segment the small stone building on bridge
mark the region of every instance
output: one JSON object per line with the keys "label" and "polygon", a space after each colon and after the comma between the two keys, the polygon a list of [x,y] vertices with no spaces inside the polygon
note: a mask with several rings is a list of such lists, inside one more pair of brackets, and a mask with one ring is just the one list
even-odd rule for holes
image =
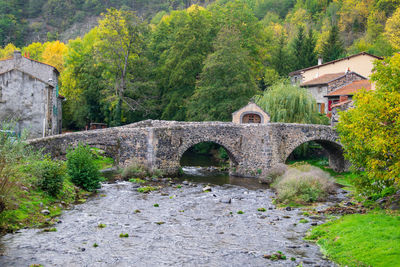
{"label": "small stone building on bridge", "polygon": [[233,113],[232,114],[232,122],[237,124],[244,123],[254,123],[265,124],[269,122],[270,121],[270,117],[268,113],[266,112],[259,106],[253,102],[249,102],[247,105],[237,111]]}

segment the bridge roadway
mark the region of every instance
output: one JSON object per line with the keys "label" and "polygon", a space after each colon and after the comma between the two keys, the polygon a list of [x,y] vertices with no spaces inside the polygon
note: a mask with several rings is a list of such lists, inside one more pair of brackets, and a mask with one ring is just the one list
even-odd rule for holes
{"label": "bridge roadway", "polygon": [[275,123],[261,124],[237,124],[225,122],[183,122],[151,120],[147,120],[123,126],[104,129],[71,133],[30,140],[30,144],[38,148],[42,148],[45,153],[49,153],[54,157],[62,157],[68,148],[76,145],[80,142],[105,150],[107,154],[113,157],[119,165],[126,166],[133,162],[142,163],[150,169],[160,169],[170,176],[178,172],[180,165],[180,160],[184,152],[195,144],[202,142],[213,142],[222,146],[227,150],[231,164],[230,171],[232,175],[248,177],[257,177],[265,173],[273,166],[278,163],[284,163],[293,150],[300,145],[309,141],[315,141],[328,151],[330,167],[339,172],[346,170],[346,165],[336,131],[329,126],[305,124]]}

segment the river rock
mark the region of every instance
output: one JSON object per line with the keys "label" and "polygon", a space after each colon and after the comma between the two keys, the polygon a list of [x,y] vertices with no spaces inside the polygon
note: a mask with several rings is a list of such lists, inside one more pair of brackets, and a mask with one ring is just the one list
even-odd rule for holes
{"label": "river rock", "polygon": [[232,200],[230,199],[232,198],[224,198],[220,199],[220,202],[223,203],[230,204]]}
{"label": "river rock", "polygon": [[209,186],[205,186],[203,189],[203,192],[211,192],[212,190],[213,189]]}
{"label": "river rock", "polygon": [[289,206],[284,209],[287,211],[291,211],[293,209]]}
{"label": "river rock", "polygon": [[46,209],[41,210],[41,213],[44,215],[49,215],[50,213],[50,211]]}
{"label": "river rock", "polygon": [[183,185],[189,185],[189,182],[185,180],[185,181],[182,182]]}

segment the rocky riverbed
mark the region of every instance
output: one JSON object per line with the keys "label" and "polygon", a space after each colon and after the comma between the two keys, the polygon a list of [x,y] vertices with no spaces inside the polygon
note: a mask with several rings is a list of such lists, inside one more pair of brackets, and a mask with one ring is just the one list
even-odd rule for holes
{"label": "rocky riverbed", "polygon": [[[301,209],[277,208],[272,203],[274,193],[268,188],[249,188],[229,184],[211,186],[211,191],[203,191],[205,184],[186,182],[179,184],[165,185],[159,190],[145,194],[137,192],[138,185],[126,181],[109,184],[104,184],[98,194],[84,203],[64,212],[55,227],[58,231],[46,232],[41,229],[26,229],[14,234],[8,234],[1,238],[0,266],[28,266],[32,264],[41,264],[45,266],[296,266],[301,263],[305,266],[335,266],[325,259],[315,244],[302,240],[307,230],[313,225],[322,223],[322,219],[317,216],[306,217]],[[286,256],[285,260],[273,260],[265,258],[264,255],[271,255],[279,251]],[[339,199],[343,193],[339,188]],[[322,206],[334,205],[329,202]],[[120,237],[122,233],[129,237]]]}

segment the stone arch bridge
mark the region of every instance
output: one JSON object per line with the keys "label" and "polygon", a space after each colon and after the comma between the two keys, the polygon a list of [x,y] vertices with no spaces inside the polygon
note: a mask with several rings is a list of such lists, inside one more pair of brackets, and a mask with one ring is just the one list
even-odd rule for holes
{"label": "stone arch bridge", "polygon": [[309,141],[315,141],[328,151],[329,159],[329,164],[335,171],[345,171],[346,165],[337,133],[329,126],[318,125],[279,123],[257,124],[239,124],[220,122],[186,122],[145,120],[141,122],[119,127],[57,135],[44,138],[30,140],[29,143],[37,148],[42,148],[45,153],[49,153],[54,157],[62,157],[68,148],[76,145],[80,142],[105,150],[107,154],[112,156],[119,165],[126,166],[133,162],[137,162],[145,165],[150,169],[161,169],[167,174],[172,175],[178,172],[180,165],[180,160],[184,152],[195,144],[202,142],[214,142],[222,146],[227,150],[231,163],[230,171],[232,175],[251,177],[259,176],[266,172],[277,163],[284,163],[293,150],[300,145]]}

